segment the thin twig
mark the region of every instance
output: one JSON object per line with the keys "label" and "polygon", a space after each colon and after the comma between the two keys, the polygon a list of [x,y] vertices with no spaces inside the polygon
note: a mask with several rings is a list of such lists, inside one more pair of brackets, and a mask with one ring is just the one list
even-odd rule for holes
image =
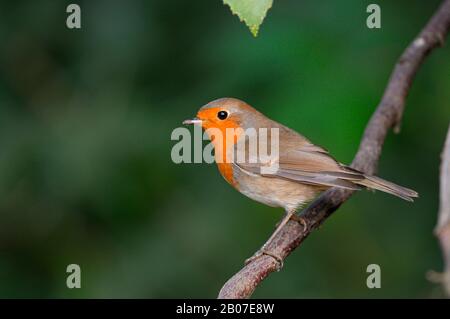
{"label": "thin twig", "polygon": [[[352,163],[352,167],[370,174],[375,173],[384,141],[388,132],[392,127],[396,132],[399,128],[407,95],[413,79],[424,58],[435,48],[442,45],[450,27],[450,0],[445,0],[421,32],[402,54],[392,73],[381,101],[372,116],[367,126],[361,141],[359,149]],[[284,260],[293,250],[297,248],[308,235],[321,224],[343,203],[352,195],[352,191],[333,188],[324,193],[302,212],[302,216],[310,227],[306,229],[297,222],[291,220],[265,249],[272,254],[280,257]],[[219,293],[219,298],[249,298],[262,280],[279,268],[278,261],[269,255],[262,255],[261,257],[253,260],[226,282]]]}
{"label": "thin twig", "polygon": [[440,204],[438,222],[435,231],[435,233],[439,240],[441,247],[444,260],[444,273],[440,276],[441,280],[440,280],[446,292],[448,297],[450,297],[450,126],[449,129],[442,153],[442,158],[440,174]]}

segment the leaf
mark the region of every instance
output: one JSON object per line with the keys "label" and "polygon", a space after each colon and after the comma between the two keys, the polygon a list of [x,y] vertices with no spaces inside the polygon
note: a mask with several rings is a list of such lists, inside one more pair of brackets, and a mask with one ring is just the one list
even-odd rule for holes
{"label": "leaf", "polygon": [[236,14],[249,28],[252,34],[256,37],[258,33],[259,28],[263,21],[268,11],[272,7],[273,0],[223,0],[224,3],[229,6],[233,14]]}

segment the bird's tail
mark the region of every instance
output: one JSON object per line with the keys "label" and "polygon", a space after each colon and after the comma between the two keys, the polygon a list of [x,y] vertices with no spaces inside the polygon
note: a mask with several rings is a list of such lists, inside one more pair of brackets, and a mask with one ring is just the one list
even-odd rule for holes
{"label": "bird's tail", "polygon": [[368,188],[382,191],[393,195],[401,198],[408,201],[412,202],[414,198],[418,197],[418,193],[415,191],[398,185],[375,176],[368,175],[364,175],[365,179],[354,181],[354,183],[364,186]]}

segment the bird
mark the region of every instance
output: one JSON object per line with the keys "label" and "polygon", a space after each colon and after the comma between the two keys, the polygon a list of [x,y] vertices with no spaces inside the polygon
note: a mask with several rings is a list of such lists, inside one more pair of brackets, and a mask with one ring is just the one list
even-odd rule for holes
{"label": "bird", "polygon": [[[256,254],[245,262],[248,262],[264,254],[270,255],[280,261],[279,256],[275,256],[266,250],[267,246],[290,219],[300,222],[304,227],[308,227],[307,222],[300,216],[296,215],[297,211],[306,204],[328,189],[334,187],[353,190],[369,189],[382,191],[409,201],[418,196],[416,191],[406,188],[372,175],[366,174],[341,163],[331,156],[325,148],[314,144],[304,136],[293,130],[269,118],[245,102],[236,98],[221,98],[206,104],[199,109],[195,118],[182,121],[187,125],[200,125],[208,134],[214,149],[214,157],[220,173],[229,184],[242,194],[256,201],[272,207],[282,207],[285,211],[285,216],[279,223],[272,235]],[[243,150],[250,154],[249,137],[244,133],[251,130],[259,137],[262,130],[272,133],[274,129],[278,134],[265,133],[270,137],[277,135],[277,143],[278,153],[276,157],[263,161],[258,151],[245,156],[240,161],[236,160],[237,146],[244,145]],[[230,138],[224,138],[230,129],[238,132]]]}

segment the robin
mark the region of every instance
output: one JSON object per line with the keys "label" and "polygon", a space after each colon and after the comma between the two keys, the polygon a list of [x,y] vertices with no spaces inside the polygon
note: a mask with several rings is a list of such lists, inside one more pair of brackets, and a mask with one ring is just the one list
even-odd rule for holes
{"label": "robin", "polygon": [[[232,98],[223,98],[213,101],[200,108],[196,118],[184,121],[183,124],[191,124],[200,125],[208,134],[214,147],[215,158],[219,171],[226,181],[241,193],[254,200],[273,207],[281,207],[287,212],[270,238],[250,260],[263,254],[272,255],[264,250],[270,242],[290,219],[294,219],[307,227],[305,220],[294,214],[298,209],[312,200],[322,192],[332,187],[354,190],[368,189],[379,190],[412,202],[414,197],[418,197],[418,193],[412,190],[374,176],[363,173],[338,162],[323,148],[312,143],[305,137],[293,130],[267,117],[248,104],[238,99]],[[235,156],[229,156],[231,150],[235,151],[239,141],[243,138],[249,138],[239,132],[231,139],[217,138],[218,132],[225,136],[229,130],[236,130],[245,131],[250,129],[258,132],[262,129],[273,131],[277,130],[278,153],[276,158],[265,162],[259,159],[259,154],[249,156],[243,161],[237,161]],[[273,170],[262,170],[272,166]],[[251,161],[251,156],[256,157]],[[246,144],[246,150],[250,149]]]}

